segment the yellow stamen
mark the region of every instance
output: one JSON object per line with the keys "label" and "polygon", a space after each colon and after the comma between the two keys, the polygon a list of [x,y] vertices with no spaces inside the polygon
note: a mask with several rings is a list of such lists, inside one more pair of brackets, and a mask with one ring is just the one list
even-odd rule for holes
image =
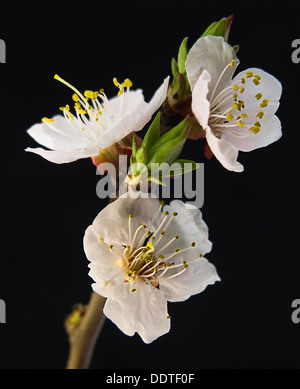
{"label": "yellow stamen", "polygon": [[67,86],[75,92],[83,101],[85,100],[82,94],[74,87],[69,83],[68,82],[64,80],[56,74],[53,78],[59,81]]}

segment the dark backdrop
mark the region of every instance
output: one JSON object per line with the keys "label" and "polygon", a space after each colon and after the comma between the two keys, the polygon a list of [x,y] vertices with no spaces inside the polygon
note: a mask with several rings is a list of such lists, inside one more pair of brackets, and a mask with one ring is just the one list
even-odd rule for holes
{"label": "dark backdrop", "polygon": [[60,166],[52,164],[35,155],[25,153],[24,148],[38,146],[26,133],[27,129],[43,117],[56,114],[59,107],[71,102],[70,90],[52,78],[55,73],[75,84],[80,90],[105,88],[110,96],[115,93],[112,77],[132,79],[136,88],[143,88],[147,101],[170,72],[170,59],[176,55],[182,39],[188,36],[192,45],[211,22],[234,13],[235,17],[229,43],[240,45],[240,70],[250,67],[259,67],[273,74],[283,83],[284,91],[278,115],[282,122],[284,136],[280,141],[265,149],[239,155],[246,169],[243,174],[229,173],[214,158],[208,163],[203,157],[202,143],[187,142],[183,155],[205,163],[205,203],[203,211],[214,247],[208,257],[216,266],[223,281],[184,303],[168,304],[172,320],[172,331],[148,346],[137,336],[130,338],[121,333],[113,323],[107,321],[98,343],[92,364],[93,368],[299,368],[300,325],[291,323],[292,301],[300,297],[299,232],[299,77],[300,64],[296,65],[291,60],[293,39],[300,38],[296,2],[252,2],[239,8],[231,2],[218,3],[201,1],[78,2],[53,2],[8,6],[9,2],[1,1],[0,38],[5,40],[7,47],[7,65],[1,65],[1,217],[0,298],[7,302],[7,324],[0,324],[0,368],[64,368],[68,352],[68,344],[63,322],[75,302],[87,303],[91,290],[86,260],[82,247],[82,238],[86,228],[107,202],[98,200],[95,191],[98,180],[93,165],[87,160]]}

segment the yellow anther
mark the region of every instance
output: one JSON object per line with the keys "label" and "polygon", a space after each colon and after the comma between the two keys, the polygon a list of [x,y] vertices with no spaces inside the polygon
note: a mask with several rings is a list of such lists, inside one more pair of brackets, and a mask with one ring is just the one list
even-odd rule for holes
{"label": "yellow anther", "polygon": [[129,217],[129,219],[134,219],[134,215],[130,214]]}
{"label": "yellow anther", "polygon": [[256,86],[260,85],[260,81],[256,78],[255,79],[254,77],[253,82]]}
{"label": "yellow anther", "polygon": [[164,206],[165,204],[165,202],[164,201],[160,201],[161,206]]}
{"label": "yellow anther", "polygon": [[124,93],[124,89],[120,89],[120,91],[118,93],[118,97],[119,97]]}
{"label": "yellow anther", "polygon": [[238,121],[237,123],[239,127],[244,128],[245,127],[245,123],[241,121]]}
{"label": "yellow anther", "polygon": [[258,113],[257,118],[260,118],[258,119],[262,120],[264,116],[264,111],[263,113],[262,111]]}
{"label": "yellow anther", "polygon": [[188,265],[186,261],[184,261],[183,264],[184,269],[187,269],[189,265]]}
{"label": "yellow anther", "polygon": [[72,99],[77,103],[79,100],[79,96],[77,94],[73,94]]}
{"label": "yellow anther", "polygon": [[87,113],[87,111],[82,109],[78,109],[78,113],[81,115],[86,115]]}
{"label": "yellow anther", "polygon": [[268,107],[269,101],[268,99],[264,99],[266,100],[262,100],[264,101],[260,104],[261,108],[265,108]]}
{"label": "yellow anther", "polygon": [[151,235],[151,231],[147,231],[146,235],[149,236]]}
{"label": "yellow anther", "polygon": [[73,121],[74,121],[74,116],[70,113],[68,113],[68,117]]}
{"label": "yellow anther", "polygon": [[255,78],[260,81],[261,80],[261,76],[259,75],[254,75]]}
{"label": "yellow anther", "polygon": [[167,210],[164,214],[166,215],[164,216],[168,216],[169,214],[169,212]]}
{"label": "yellow anther", "polygon": [[159,258],[160,259],[164,259],[165,258],[164,255],[160,255]]}
{"label": "yellow anther", "polygon": [[258,134],[260,132],[261,128],[259,127],[254,126],[250,128],[249,131],[250,132],[252,132],[254,134]]}
{"label": "yellow anther", "polygon": [[148,242],[147,245],[148,248],[153,249],[153,243],[152,242]]}
{"label": "yellow anther", "polygon": [[112,250],[113,249],[113,245],[109,245],[109,250]]}
{"label": "yellow anther", "polygon": [[226,119],[229,121],[233,121],[234,120],[234,116],[231,114],[229,112],[226,116]]}
{"label": "yellow anther", "polygon": [[237,94],[239,93],[237,93],[233,95],[233,99],[236,101],[237,100],[239,95]]}
{"label": "yellow anther", "polygon": [[260,93],[259,93],[254,97],[258,100],[259,100],[264,96]]}
{"label": "yellow anther", "polygon": [[240,87],[238,85],[234,84],[233,83],[232,87],[234,91],[239,91]]}
{"label": "yellow anther", "polygon": [[131,292],[132,293],[136,292],[136,289],[132,289]]}
{"label": "yellow anther", "polygon": [[246,113],[242,113],[244,114],[241,114],[241,118],[245,119],[249,117],[248,116]]}
{"label": "yellow anther", "polygon": [[176,213],[175,211],[173,214],[174,217],[177,217],[178,215],[177,211]]}
{"label": "yellow anther", "polygon": [[233,110],[237,110],[239,107],[240,106],[236,103],[234,103],[233,106]]}
{"label": "yellow anther", "polygon": [[92,99],[94,95],[94,93],[95,92],[91,91],[88,90],[84,92],[84,96],[89,99]]}
{"label": "yellow anther", "polygon": [[241,94],[244,93],[245,89],[244,85],[242,88],[241,86],[240,92]]}
{"label": "yellow anther", "polygon": [[236,65],[236,61],[234,60],[233,60],[231,62],[231,67],[233,70]]}
{"label": "yellow anther", "polygon": [[246,78],[252,78],[254,76],[253,72],[246,72]]}
{"label": "yellow anther", "polygon": [[54,119],[50,119],[45,117],[45,118],[42,119],[42,122],[45,123],[53,123],[56,121]]}
{"label": "yellow anther", "polygon": [[261,123],[259,122],[257,122],[253,125],[260,128],[261,128]]}
{"label": "yellow anther", "polygon": [[162,231],[161,234],[163,237],[165,235],[165,231]]}
{"label": "yellow anther", "polygon": [[171,318],[171,316],[167,316],[167,320],[170,320]]}
{"label": "yellow anther", "polygon": [[203,258],[204,255],[201,253],[200,254],[200,258]]}
{"label": "yellow anther", "polygon": [[104,95],[102,94],[104,94],[104,89],[100,89],[100,94]]}
{"label": "yellow anther", "polygon": [[241,83],[244,84],[246,83],[246,79],[245,78],[241,78]]}
{"label": "yellow anther", "polygon": [[148,226],[144,225],[143,224],[142,229],[146,230],[148,228],[146,227]]}
{"label": "yellow anther", "polygon": [[115,78],[114,77],[113,82],[116,87],[119,87],[120,85],[118,82],[117,78]]}
{"label": "yellow anther", "polygon": [[131,80],[127,78],[124,82],[124,84],[123,85],[128,88],[130,88],[134,85],[133,84]]}
{"label": "yellow anther", "polygon": [[175,253],[177,253],[181,250],[178,248],[176,250],[175,248]]}
{"label": "yellow anther", "polygon": [[194,242],[190,245],[193,247],[197,246],[196,245],[196,243]]}
{"label": "yellow anther", "polygon": [[176,235],[175,238],[177,241],[179,239],[179,235]]}

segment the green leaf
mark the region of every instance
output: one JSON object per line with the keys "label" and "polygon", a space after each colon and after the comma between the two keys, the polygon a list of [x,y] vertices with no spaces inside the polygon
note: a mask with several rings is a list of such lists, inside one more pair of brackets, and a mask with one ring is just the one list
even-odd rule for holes
{"label": "green leaf", "polygon": [[148,149],[148,159],[150,160],[152,157],[160,148],[164,146],[164,144],[180,136],[185,136],[186,138],[189,128],[190,130],[190,124],[188,120],[190,118],[188,117],[185,119],[175,127],[169,131],[157,140],[153,145],[149,151]]}
{"label": "green leaf", "polygon": [[188,51],[187,50],[187,46],[188,38],[185,38],[182,43],[179,50],[178,59],[178,65],[179,73],[182,73],[180,74],[185,75],[186,73],[185,63],[187,58]]}
{"label": "green leaf", "polygon": [[136,162],[138,163],[145,164],[146,166],[147,162],[147,153],[146,148],[142,146],[137,152],[136,157]]}
{"label": "green leaf", "polygon": [[159,112],[153,121],[151,125],[146,134],[142,143],[142,147],[143,147],[147,150],[151,148],[155,142],[159,139],[161,113]]}
{"label": "green leaf", "polygon": [[178,77],[179,73],[179,68],[177,63],[175,59],[176,58],[173,58],[171,63],[172,71],[172,73],[175,81]]}
{"label": "green leaf", "polygon": [[148,165],[147,165],[150,170],[151,168],[151,164],[154,163],[160,164],[165,163],[172,164],[179,156],[185,143],[186,139],[186,135],[182,136],[179,136],[170,140],[169,141],[164,143],[157,149],[155,151],[149,160]]}
{"label": "green leaf", "polygon": [[174,166],[175,164],[179,165],[173,171],[172,170],[170,175],[171,177],[178,176],[191,172],[199,168],[199,164],[195,163],[197,162],[186,160],[178,160],[174,162]]}
{"label": "green leaf", "polygon": [[130,161],[131,164],[134,164],[136,161],[137,147],[138,149],[137,141],[134,133],[132,143],[132,153]]}

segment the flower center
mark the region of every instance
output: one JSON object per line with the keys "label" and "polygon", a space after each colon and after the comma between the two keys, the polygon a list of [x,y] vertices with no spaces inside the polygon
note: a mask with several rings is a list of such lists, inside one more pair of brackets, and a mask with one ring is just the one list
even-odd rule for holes
{"label": "flower center", "polygon": [[120,99],[118,112],[114,112],[112,105],[109,101],[103,89],[94,92],[87,90],[82,94],[73,86],[57,75],[55,75],[55,79],[63,83],[75,92],[73,95],[74,107],[76,114],[72,114],[69,105],[60,108],[65,118],[74,130],[74,133],[70,134],[62,133],[60,129],[55,124],[55,119],[43,118],[42,121],[55,131],[73,139],[77,137],[79,141],[82,140],[82,134],[86,137],[88,141],[93,141],[107,129],[111,126],[113,122],[123,115],[126,109],[124,95],[125,89],[128,93],[133,84],[128,78],[120,85],[115,77],[113,81],[115,85],[119,88],[118,97]]}
{"label": "flower center", "polygon": [[[132,283],[132,292],[136,292],[135,285],[136,280],[142,280],[146,283],[158,288],[161,279],[167,280],[177,277],[186,271],[190,264],[200,260],[204,254],[196,255],[196,243],[192,242],[190,246],[182,249],[176,248],[175,242],[179,240],[179,235],[167,239],[167,231],[178,215],[175,211],[172,215],[167,211],[165,212],[161,222],[158,227],[154,230],[153,225],[161,213],[164,203],[162,202],[158,210],[154,216],[148,228],[146,225],[141,225],[134,231],[132,231],[132,223],[135,215],[129,215],[128,222],[129,237],[130,245],[126,246],[123,252],[121,253],[111,245],[109,248],[112,253],[118,256],[118,260],[113,264],[116,266],[126,268],[126,274],[124,280],[125,283]],[[179,260],[187,250],[195,250],[195,259],[188,262]]]}
{"label": "flower center", "polygon": [[265,109],[269,104],[269,100],[263,99],[263,95],[257,90],[253,93],[253,88],[257,88],[261,84],[262,77],[251,72],[245,72],[234,84],[232,83],[216,95],[216,91],[226,72],[230,66],[233,70],[237,63],[233,60],[230,64],[226,66],[219,78],[210,100],[210,112],[209,124],[216,136],[221,137],[223,133],[240,139],[246,138],[261,131],[262,125],[261,121],[265,115]]}

